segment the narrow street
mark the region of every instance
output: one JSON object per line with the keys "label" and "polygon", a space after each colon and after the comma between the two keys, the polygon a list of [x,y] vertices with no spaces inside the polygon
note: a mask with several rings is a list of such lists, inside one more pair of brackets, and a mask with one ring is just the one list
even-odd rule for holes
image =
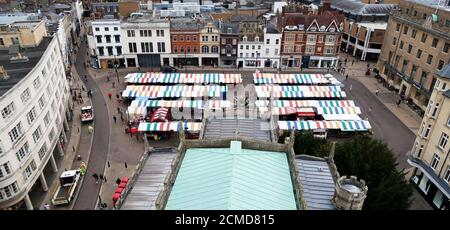
{"label": "narrow street", "polygon": [[92,176],[94,173],[99,174],[103,174],[109,150],[109,138],[110,134],[109,119],[109,114],[107,109],[105,100],[98,86],[94,80],[89,74],[85,67],[86,57],[86,44],[85,39],[83,36],[77,56],[75,65],[78,73],[82,79],[87,75],[86,90],[93,90],[93,95],[92,100],[94,111],[95,120],[93,124],[94,128],[93,139],[90,156],[88,162],[87,172],[82,185],[73,209],[78,210],[91,210],[95,209],[97,198],[101,187],[101,183],[96,184],[94,179]]}

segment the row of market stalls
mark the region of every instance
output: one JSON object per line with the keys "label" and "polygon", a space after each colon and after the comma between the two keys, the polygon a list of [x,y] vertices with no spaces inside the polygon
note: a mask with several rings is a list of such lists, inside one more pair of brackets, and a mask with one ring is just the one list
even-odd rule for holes
{"label": "row of market stalls", "polygon": [[[127,84],[126,89],[122,92],[122,96],[129,104],[127,111],[128,118],[133,127],[136,132],[149,134],[157,139],[164,134],[176,132],[183,130],[194,136],[199,133],[202,128],[203,110],[207,108],[210,109],[221,109],[231,107],[231,102],[226,100],[228,88],[225,84],[237,84],[243,82],[240,74],[207,73],[201,74],[179,73],[152,73],[131,73],[126,76],[126,80]],[[172,116],[174,112],[184,113],[184,116]],[[191,116],[185,116],[188,110]]]}
{"label": "row of market stalls", "polygon": [[169,73],[151,72],[146,73],[130,73],[125,77],[128,84],[192,84],[237,84],[242,82],[241,74],[234,74],[212,73]]}
{"label": "row of market stalls", "polygon": [[[258,99],[255,104],[261,114],[267,114],[279,116],[278,123],[279,130],[313,130],[322,129],[339,131],[343,132],[352,131],[369,131],[371,128],[369,121],[361,119],[361,109],[356,105],[354,101],[345,99],[347,95],[342,88],[342,84],[334,77],[330,74],[286,74],[254,73],[254,78],[255,88]],[[271,106],[269,101],[272,101]]]}

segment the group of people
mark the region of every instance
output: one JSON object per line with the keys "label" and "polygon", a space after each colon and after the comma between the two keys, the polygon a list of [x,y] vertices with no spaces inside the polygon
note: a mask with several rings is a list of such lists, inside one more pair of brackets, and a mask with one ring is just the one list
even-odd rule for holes
{"label": "group of people", "polygon": [[94,173],[93,176],[95,180],[95,181],[97,185],[99,181],[106,183],[107,181],[106,176],[102,175],[103,174],[98,174]]}

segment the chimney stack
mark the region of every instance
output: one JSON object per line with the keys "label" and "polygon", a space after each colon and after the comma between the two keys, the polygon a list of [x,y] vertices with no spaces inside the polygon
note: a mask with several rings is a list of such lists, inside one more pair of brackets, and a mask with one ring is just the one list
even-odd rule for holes
{"label": "chimney stack", "polygon": [[335,193],[332,201],[334,206],[337,210],[361,210],[368,190],[364,180],[359,180],[354,176],[347,177],[343,176],[337,180],[335,187]]}

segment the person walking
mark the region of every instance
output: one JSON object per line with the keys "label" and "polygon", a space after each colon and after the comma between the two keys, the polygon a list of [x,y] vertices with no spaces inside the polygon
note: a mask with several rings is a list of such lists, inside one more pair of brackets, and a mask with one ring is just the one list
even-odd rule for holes
{"label": "person walking", "polygon": [[352,91],[352,84],[350,84],[349,90]]}
{"label": "person walking", "polygon": [[44,210],[50,210],[50,205],[47,203],[45,203],[44,206]]}
{"label": "person walking", "polygon": [[379,91],[378,87],[375,92],[376,96],[378,96],[379,92]]}
{"label": "person walking", "polygon": [[348,73],[345,77],[347,81],[349,76],[348,75]]}
{"label": "person walking", "polygon": [[400,97],[399,100],[398,98],[396,105],[397,103],[397,107],[399,107],[399,105],[400,105],[402,100],[401,99]]}
{"label": "person walking", "polygon": [[108,93],[108,96],[111,101],[112,93]]}
{"label": "person walking", "polygon": [[95,180],[96,184],[98,184],[99,176],[95,173],[94,172],[93,176]]}
{"label": "person walking", "polygon": [[124,120],[122,113],[120,113],[120,116],[122,123]]}
{"label": "person walking", "polygon": [[354,64],[354,60],[352,60],[352,66]]}
{"label": "person walking", "polygon": [[118,114],[122,114],[121,113],[120,107],[117,107]]}
{"label": "person walking", "polygon": [[116,123],[116,118],[117,120],[116,116],[113,116],[114,123]]}
{"label": "person walking", "polygon": [[112,88],[115,88],[115,82],[112,82]]}

